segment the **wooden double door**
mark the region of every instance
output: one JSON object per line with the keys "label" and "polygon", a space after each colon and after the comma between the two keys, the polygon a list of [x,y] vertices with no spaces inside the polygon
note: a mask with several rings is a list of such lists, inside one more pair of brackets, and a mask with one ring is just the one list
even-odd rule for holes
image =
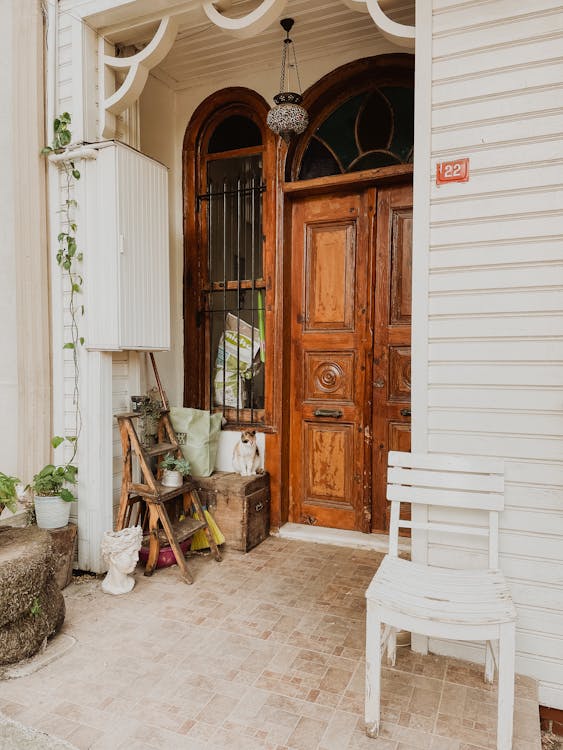
{"label": "wooden double door", "polygon": [[388,526],[387,502],[385,497],[387,450],[410,450],[410,349],[412,265],[412,186],[408,185],[358,188],[353,191],[295,198],[292,205],[290,439],[289,486],[290,521],[365,532],[386,530]]}

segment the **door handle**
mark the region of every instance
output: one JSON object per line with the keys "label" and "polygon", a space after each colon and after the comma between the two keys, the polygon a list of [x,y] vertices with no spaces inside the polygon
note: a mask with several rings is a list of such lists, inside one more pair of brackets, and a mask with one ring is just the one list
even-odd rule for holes
{"label": "door handle", "polygon": [[342,410],[322,409],[318,409],[314,411],[314,416],[319,417],[323,417],[342,418],[343,414]]}
{"label": "door handle", "polygon": [[405,409],[401,409],[400,412],[401,416],[407,417],[411,417],[411,409],[409,408],[403,408]]}

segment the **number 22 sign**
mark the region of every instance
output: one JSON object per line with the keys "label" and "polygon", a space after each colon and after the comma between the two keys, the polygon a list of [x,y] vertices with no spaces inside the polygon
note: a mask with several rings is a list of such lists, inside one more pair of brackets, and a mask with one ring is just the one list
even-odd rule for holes
{"label": "number 22 sign", "polygon": [[467,182],[469,179],[469,158],[463,158],[457,160],[437,163],[436,168],[436,184],[440,185],[452,182]]}

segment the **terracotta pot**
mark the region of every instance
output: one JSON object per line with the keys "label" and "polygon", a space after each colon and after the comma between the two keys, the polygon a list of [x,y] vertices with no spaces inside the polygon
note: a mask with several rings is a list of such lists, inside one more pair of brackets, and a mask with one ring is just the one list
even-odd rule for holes
{"label": "terracotta pot", "polygon": [[60,528],[66,526],[69,520],[71,503],[62,500],[60,496],[35,496],[34,499],[35,512],[38,528],[51,529]]}

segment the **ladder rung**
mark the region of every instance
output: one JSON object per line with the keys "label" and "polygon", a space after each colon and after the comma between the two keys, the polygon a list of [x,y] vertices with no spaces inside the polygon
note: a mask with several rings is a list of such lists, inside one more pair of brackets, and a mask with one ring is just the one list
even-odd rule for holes
{"label": "ladder rung", "polygon": [[[197,531],[207,526],[206,521],[199,521],[188,515],[186,518],[180,521],[173,522],[172,526],[176,540],[179,543],[183,542]],[[162,546],[171,546],[164,530],[165,529],[159,529],[158,533],[159,537],[159,541]],[[150,535],[146,535],[143,539],[143,545],[147,547],[150,542]]]}
{"label": "ladder rung", "polygon": [[169,500],[195,489],[195,483],[190,480],[185,482],[179,487],[170,487],[163,485],[159,482],[155,482],[156,492],[152,492],[149,486],[132,483],[128,484],[128,493],[139,495],[155,502]]}
{"label": "ladder rung", "polygon": [[[141,412],[123,412],[125,413],[120,413],[113,415],[118,419],[124,419],[143,418],[145,415]],[[169,413],[169,410],[163,409],[161,411],[161,416]]]}
{"label": "ladder rung", "polygon": [[177,450],[178,446],[171,443],[166,443],[162,442],[154,445],[149,448],[145,448],[145,453],[149,456],[157,456],[169,452]]}

